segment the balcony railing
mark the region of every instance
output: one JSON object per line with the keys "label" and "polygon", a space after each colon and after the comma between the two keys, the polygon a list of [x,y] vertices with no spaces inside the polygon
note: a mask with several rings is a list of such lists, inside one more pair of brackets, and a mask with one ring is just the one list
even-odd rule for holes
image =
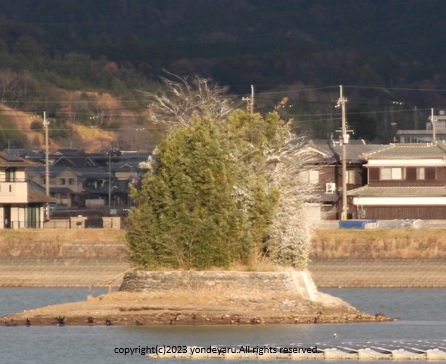
{"label": "balcony railing", "polygon": [[0,177],[0,182],[13,183],[22,182],[26,182],[29,181],[25,178],[16,178]]}

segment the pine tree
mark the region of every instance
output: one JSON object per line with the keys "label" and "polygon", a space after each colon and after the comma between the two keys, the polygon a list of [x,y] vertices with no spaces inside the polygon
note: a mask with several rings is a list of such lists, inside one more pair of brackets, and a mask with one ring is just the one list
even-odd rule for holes
{"label": "pine tree", "polygon": [[211,119],[195,120],[190,127],[179,127],[159,146],[153,171],[145,178],[141,192],[134,191],[133,196],[137,208],[131,213],[129,236],[132,260],[146,267],[168,266],[175,268],[195,268],[202,269],[214,266],[226,267],[239,256],[237,242],[240,236],[240,214],[232,194],[238,167],[231,159],[227,141],[223,138],[219,129]]}

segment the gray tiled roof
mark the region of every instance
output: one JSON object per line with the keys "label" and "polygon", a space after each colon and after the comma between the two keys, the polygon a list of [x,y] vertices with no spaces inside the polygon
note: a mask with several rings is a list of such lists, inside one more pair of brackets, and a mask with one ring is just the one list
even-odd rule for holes
{"label": "gray tiled roof", "polygon": [[[432,130],[397,130],[396,135],[425,135],[432,136],[433,133]],[[443,130],[437,130],[436,133],[437,137],[439,135],[445,135],[445,131]]]}
{"label": "gray tiled roof", "polygon": [[[363,142],[355,140],[351,140],[347,145],[346,149],[347,155],[346,159],[352,163],[364,163],[365,159],[364,156],[367,152],[371,152],[380,149],[382,149],[387,146],[382,145],[372,144],[364,144]],[[328,159],[337,160],[342,160],[342,145],[338,144],[334,144],[330,141],[322,140],[314,140],[309,143],[308,146],[313,148],[328,156]]]}
{"label": "gray tiled roof", "polygon": [[446,196],[446,187],[442,186],[426,187],[400,187],[376,187],[364,186],[359,188],[348,191],[347,194],[348,196],[357,197],[355,196],[364,197],[441,197]]}
{"label": "gray tiled roof", "polygon": [[429,143],[413,143],[391,144],[388,146],[381,149],[365,153],[366,159],[412,159],[435,158],[442,158],[446,156],[446,144],[442,142],[439,142],[435,144]]}

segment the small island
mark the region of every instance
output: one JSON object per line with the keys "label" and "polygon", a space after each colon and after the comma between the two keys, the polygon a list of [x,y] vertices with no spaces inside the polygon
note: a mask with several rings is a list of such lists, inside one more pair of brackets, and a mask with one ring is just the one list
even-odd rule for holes
{"label": "small island", "polygon": [[[370,315],[360,312],[341,300],[318,292],[306,268],[309,257],[311,232],[306,215],[307,204],[312,201],[313,187],[307,176],[313,151],[305,146],[305,138],[295,135],[277,111],[264,115],[236,108],[223,89],[200,77],[189,80],[169,74],[170,79],[165,79],[165,89],[158,94],[149,94],[152,121],[161,123],[168,127],[167,135],[144,165],[148,172],[139,186],[131,186],[132,207],[127,221],[126,238],[130,260],[135,269],[125,275],[119,291],[96,297],[89,297],[87,301],[39,308],[3,318],[5,325],[150,325],[293,324],[355,322],[372,322],[388,320],[383,314]],[[279,106],[287,103],[285,98]]]}
{"label": "small island", "polygon": [[[359,311],[340,299],[317,291],[307,272],[290,271],[286,272],[223,272],[219,271],[193,272],[156,272],[134,271],[126,275],[119,291],[105,294],[95,297],[89,296],[86,301],[42,307],[3,317],[3,324],[7,326],[72,325],[95,325],[232,325],[348,323],[394,321],[398,319],[388,318],[380,313],[371,315]],[[182,282],[182,288],[178,288],[178,282]]]}

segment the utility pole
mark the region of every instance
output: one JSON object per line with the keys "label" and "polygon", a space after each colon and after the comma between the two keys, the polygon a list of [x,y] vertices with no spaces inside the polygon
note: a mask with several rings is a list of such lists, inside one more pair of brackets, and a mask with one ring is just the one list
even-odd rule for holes
{"label": "utility pole", "polygon": [[112,150],[110,146],[109,151],[109,153],[108,172],[109,181],[108,186],[108,203],[109,211],[110,213],[111,207],[111,150]]}
{"label": "utility pole", "polygon": [[49,186],[49,178],[50,174],[49,173],[49,152],[48,131],[48,127],[49,123],[47,119],[46,118],[46,113],[44,110],[43,114],[44,118],[43,122],[45,134],[45,183],[46,195],[50,197]]}
{"label": "utility pole", "polygon": [[243,97],[242,99],[243,101],[247,101],[247,103],[249,107],[250,114],[253,115],[254,111],[254,87],[255,86],[251,85],[251,95],[248,99],[248,97]]}
{"label": "utility pole", "polygon": [[347,130],[346,115],[346,105],[347,99],[343,95],[343,87],[344,86],[340,85],[340,96],[338,100],[337,107],[341,107],[341,114],[342,122],[341,129],[342,151],[342,209],[341,220],[347,220],[348,213],[347,196],[347,145],[349,141],[349,135]]}
{"label": "utility pole", "polygon": [[250,110],[250,114],[253,115],[254,111],[254,87],[255,86],[251,85],[251,93]]}
{"label": "utility pole", "polygon": [[435,109],[431,108],[431,114],[432,132],[432,142],[435,143],[436,143],[436,124],[437,118],[434,117],[434,110]]}

